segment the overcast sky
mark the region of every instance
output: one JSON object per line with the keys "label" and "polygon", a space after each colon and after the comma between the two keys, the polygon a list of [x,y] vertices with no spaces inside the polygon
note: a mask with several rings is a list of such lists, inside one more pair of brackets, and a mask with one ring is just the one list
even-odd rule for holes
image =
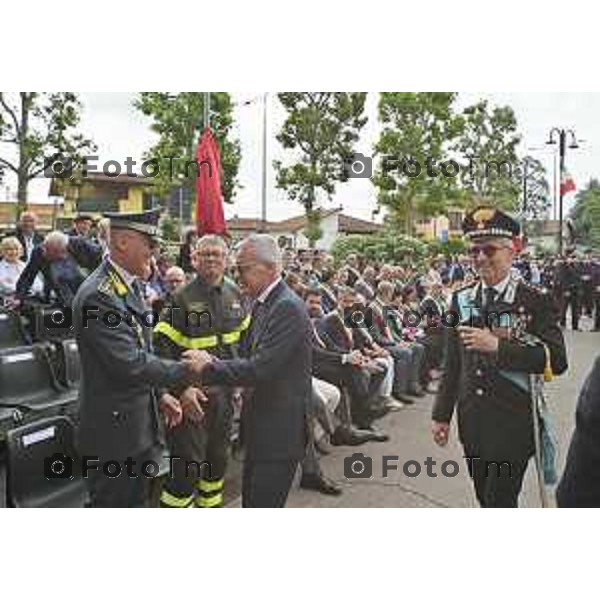
{"label": "overcast sky", "polygon": [[[459,93],[459,103],[461,107],[484,97],[498,105],[510,105],[515,110],[520,130],[523,136],[522,152],[526,149],[546,164],[550,177],[553,171],[553,147],[544,146],[552,127],[572,128],[584,142],[579,150],[568,151],[567,165],[578,186],[583,186],[592,176],[600,176],[600,93],[508,93]],[[152,145],[154,137],[149,128],[149,121],[131,106],[135,93],[81,93],[84,109],[82,120],[82,130],[97,143],[100,160],[124,160],[130,156],[137,160]],[[251,99],[257,99],[252,105],[236,107],[235,133],[242,144],[242,158],[239,179],[243,187],[238,193],[234,205],[226,207],[227,216],[256,217],[260,215],[262,142],[262,92],[234,93],[234,100],[239,104]],[[286,115],[273,94],[268,96],[269,130],[268,219],[277,220],[300,214],[300,206],[286,199],[284,193],[275,187],[275,173],[271,167],[272,159],[284,157],[275,137]],[[355,179],[339,186],[330,206],[342,206],[347,214],[369,219],[376,204],[374,189],[368,180]],[[376,108],[378,94],[373,92],[368,95],[367,111],[369,119],[357,148],[361,152],[369,155],[378,132]],[[38,181],[32,185],[30,194],[32,202],[44,200],[47,194],[47,181]],[[0,193],[2,200],[8,195],[4,188]],[[14,192],[14,181],[8,181]]]}

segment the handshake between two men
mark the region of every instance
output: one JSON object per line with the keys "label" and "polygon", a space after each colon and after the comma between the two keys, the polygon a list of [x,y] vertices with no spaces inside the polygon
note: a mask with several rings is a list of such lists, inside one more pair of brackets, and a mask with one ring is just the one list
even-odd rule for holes
{"label": "handshake between two men", "polygon": [[[160,409],[165,420],[166,426],[171,429],[180,425],[185,417],[193,424],[200,424],[204,417],[203,406],[209,401],[206,395],[199,387],[193,386],[189,386],[178,398],[169,393],[165,393],[161,396],[160,403]],[[213,357],[208,353],[204,351],[194,350],[188,350],[182,356],[182,362],[191,373],[197,376],[200,376],[205,366],[213,361]]]}

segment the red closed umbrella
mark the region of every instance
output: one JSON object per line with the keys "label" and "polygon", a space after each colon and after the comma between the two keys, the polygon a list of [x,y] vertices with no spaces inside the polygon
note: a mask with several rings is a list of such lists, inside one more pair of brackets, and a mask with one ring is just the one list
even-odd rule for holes
{"label": "red closed umbrella", "polygon": [[227,235],[227,229],[224,214],[223,199],[221,183],[222,172],[219,146],[213,132],[210,128],[206,128],[199,141],[196,152],[196,159],[198,166],[198,173],[196,185],[196,223],[199,236],[210,234]]}

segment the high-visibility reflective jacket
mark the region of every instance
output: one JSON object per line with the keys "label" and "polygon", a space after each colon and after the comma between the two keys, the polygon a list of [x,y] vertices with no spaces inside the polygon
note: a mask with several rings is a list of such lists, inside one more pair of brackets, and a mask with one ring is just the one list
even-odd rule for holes
{"label": "high-visibility reflective jacket", "polygon": [[156,351],[162,356],[178,360],[180,354],[189,349],[205,350],[223,360],[235,357],[238,345],[250,323],[250,317],[245,307],[241,292],[238,287],[232,280],[225,278],[220,285],[212,286],[203,281],[201,277],[197,276],[194,280],[173,295],[172,301],[166,304],[162,311],[160,320],[154,330],[154,340]]}

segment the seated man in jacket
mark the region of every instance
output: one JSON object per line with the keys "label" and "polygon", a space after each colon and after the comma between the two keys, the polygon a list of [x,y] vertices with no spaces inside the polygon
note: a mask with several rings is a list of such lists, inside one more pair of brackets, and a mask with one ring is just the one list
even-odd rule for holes
{"label": "seated man in jacket", "polygon": [[[306,292],[305,303],[312,323],[311,338],[313,376],[334,385],[344,391],[343,400],[340,404],[338,412],[339,417],[331,436],[332,445],[358,445],[368,441],[387,441],[388,436],[372,428],[373,419],[381,415],[372,409],[372,396],[383,377],[383,373],[371,377],[364,367],[364,357],[360,352],[338,346],[329,338],[328,345],[321,336],[322,327],[321,294],[317,288]],[[372,377],[374,384],[371,389],[369,384]],[[353,428],[352,421],[361,428]],[[349,407],[346,402],[347,396],[351,402]]]}
{"label": "seated man in jacket", "polygon": [[393,284],[387,281],[381,281],[378,286],[376,298],[369,306],[371,321],[369,332],[375,342],[390,353],[394,360],[395,376],[394,380],[393,395],[406,404],[414,404],[413,400],[407,396],[423,397],[424,393],[420,383],[420,376],[424,355],[424,348],[418,343],[401,338],[394,338],[389,326],[389,315],[394,288]]}
{"label": "seated man in jacket", "polygon": [[[357,296],[352,288],[341,288],[339,296],[339,304],[338,309],[325,316],[319,324],[318,333],[327,349],[348,354],[358,351],[356,355],[360,361],[360,365],[365,372],[369,373],[370,379],[369,385],[370,405],[370,410],[381,416],[391,410],[393,401],[391,397],[394,373],[392,359],[386,351],[374,344],[368,333],[355,325],[349,326],[357,306]],[[394,408],[399,407],[396,402]]]}

